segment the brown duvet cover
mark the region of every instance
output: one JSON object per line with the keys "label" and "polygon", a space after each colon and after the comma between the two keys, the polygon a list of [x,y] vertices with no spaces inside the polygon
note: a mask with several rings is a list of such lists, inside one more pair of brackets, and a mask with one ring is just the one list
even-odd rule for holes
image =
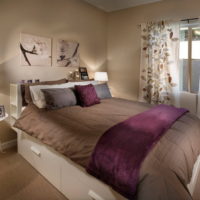
{"label": "brown duvet cover", "polygon": [[[147,104],[120,99],[113,98],[103,100],[97,105],[85,108],[78,106],[73,106],[51,111],[40,110],[31,104],[24,110],[20,118],[16,123],[15,126],[32,136],[40,140],[44,143],[52,147],[59,152],[65,155],[75,162],[86,168],[93,150],[98,140],[105,131],[114,125],[129,118],[129,117],[145,111],[151,107]],[[137,199],[146,200],[155,200],[160,199],[165,200],[188,200],[192,198],[187,190],[186,185],[190,182],[193,166],[200,152],[200,120],[192,114],[188,113],[176,121],[173,125],[156,145],[143,162],[140,172],[140,178],[137,190]]]}

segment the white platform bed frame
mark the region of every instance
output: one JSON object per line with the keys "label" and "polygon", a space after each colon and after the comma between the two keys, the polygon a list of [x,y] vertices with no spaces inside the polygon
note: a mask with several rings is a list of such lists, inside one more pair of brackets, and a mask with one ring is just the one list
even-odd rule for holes
{"label": "white platform bed frame", "polygon": [[[17,129],[17,133],[18,137],[17,139],[18,147],[18,153],[26,160],[42,175],[54,186],[70,200],[125,200],[126,198],[122,196],[110,187],[94,177],[88,174],[84,168],[77,164],[72,161],[63,155],[57,152],[52,148],[44,144],[38,140],[30,136],[26,133],[22,131]],[[194,166],[193,170],[193,174],[190,182],[187,186],[192,196],[193,195],[196,183],[197,183],[198,175],[200,171],[200,156],[199,156]],[[21,102],[21,93],[19,88],[18,90],[17,101],[20,108]]]}
{"label": "white platform bed frame", "polygon": [[124,200],[126,199],[113,190],[107,185],[103,183],[87,173],[84,168],[76,164],[72,161],[66,157],[55,151],[50,147],[42,143],[36,139],[21,131],[18,131],[18,153],[24,157],[32,166],[63,194],[70,200]]}

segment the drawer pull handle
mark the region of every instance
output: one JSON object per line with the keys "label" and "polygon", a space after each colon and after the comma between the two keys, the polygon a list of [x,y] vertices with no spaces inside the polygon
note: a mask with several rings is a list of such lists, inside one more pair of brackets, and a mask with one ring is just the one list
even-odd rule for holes
{"label": "drawer pull handle", "polygon": [[91,198],[93,200],[105,200],[93,191],[91,190],[89,190],[88,194]]}
{"label": "drawer pull handle", "polygon": [[38,156],[42,155],[41,154],[39,150],[33,146],[30,147],[32,148],[30,148],[32,152],[36,154]]}

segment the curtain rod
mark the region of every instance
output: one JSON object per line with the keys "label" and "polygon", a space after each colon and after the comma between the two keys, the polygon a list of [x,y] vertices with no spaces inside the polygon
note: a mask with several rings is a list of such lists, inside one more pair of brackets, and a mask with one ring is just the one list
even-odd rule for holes
{"label": "curtain rod", "polygon": [[[199,20],[200,18],[196,17],[197,18],[190,18],[179,20],[183,22],[185,21],[188,22],[189,25],[189,22],[195,20]],[[136,25],[140,28],[141,28],[141,24]],[[161,21],[162,21],[162,20],[161,19]]]}
{"label": "curtain rod", "polygon": [[183,19],[180,21],[187,21],[189,24],[189,22],[194,20],[198,20],[200,18],[189,18],[187,19]]}

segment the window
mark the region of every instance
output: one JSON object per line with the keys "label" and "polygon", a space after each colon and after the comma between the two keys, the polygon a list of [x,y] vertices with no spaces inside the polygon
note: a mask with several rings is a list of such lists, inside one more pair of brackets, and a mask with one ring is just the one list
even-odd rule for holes
{"label": "window", "polygon": [[179,53],[181,72],[181,89],[184,91],[188,91],[193,93],[197,93],[199,91],[199,87],[200,67],[200,25],[190,24],[191,25],[186,25],[181,27],[180,32],[180,55]]}

